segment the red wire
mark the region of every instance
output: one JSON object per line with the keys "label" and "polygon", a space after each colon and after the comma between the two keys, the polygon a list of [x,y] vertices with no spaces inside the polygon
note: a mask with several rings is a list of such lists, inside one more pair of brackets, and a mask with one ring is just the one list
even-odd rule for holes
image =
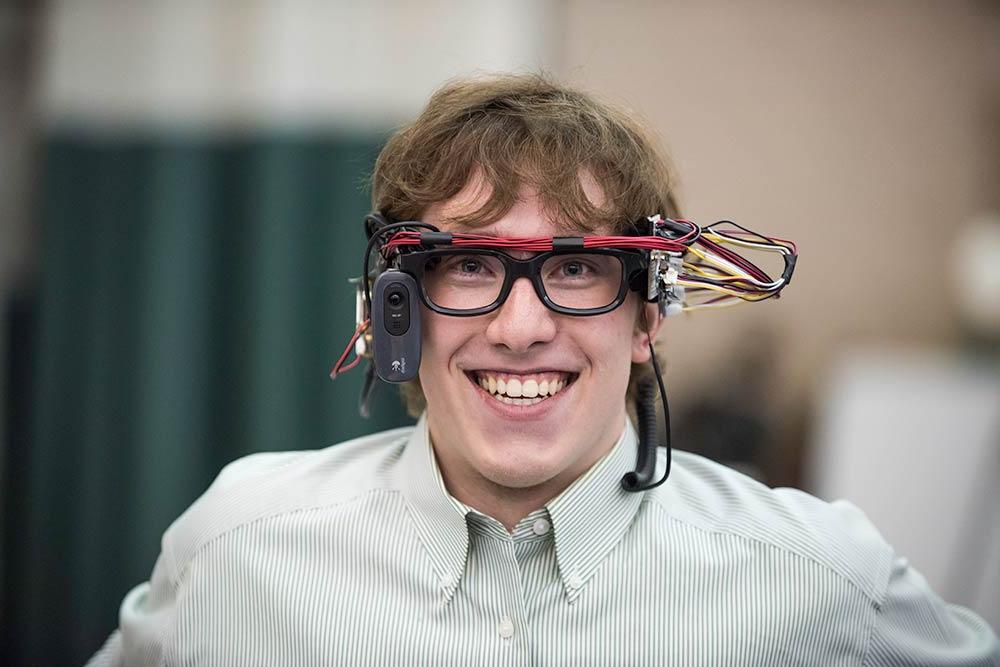
{"label": "red wire", "polygon": [[356,356],[351,362],[341,368],[338,372],[338,374],[344,373],[352,369],[357,366],[360,362],[362,358]]}
{"label": "red wire", "polygon": [[698,243],[708,248],[718,255],[743,269],[754,278],[763,282],[772,282],[772,278],[756,266],[738,254],[728,249],[705,238],[699,238]]}
{"label": "red wire", "polygon": [[[688,249],[684,242],[695,237],[695,242],[709,249],[742,269],[758,281],[769,282],[773,281],[769,275],[744,257],[726,248],[703,237],[697,236],[698,226],[688,220],[677,220],[691,226],[691,231],[680,239],[667,239],[657,236],[582,236],[583,248],[617,248],[651,250],[661,250],[670,252],[685,253]],[[526,237],[516,238],[471,234],[456,233],[451,235],[451,245],[458,247],[472,246],[534,252],[545,252],[553,249],[553,237]],[[399,231],[381,248],[386,255],[405,246],[421,246],[421,231]]]}
{"label": "red wire", "polygon": [[358,339],[369,325],[371,320],[366,320],[359,325],[343,353],[334,365],[330,373],[331,379],[335,379],[338,375],[348,371],[357,366],[362,358],[357,356],[349,363],[345,367],[344,363]]}
{"label": "red wire", "polygon": [[[451,245],[458,247],[472,246],[536,252],[553,250],[553,237],[528,237],[516,238],[466,234],[452,234]],[[688,248],[682,241],[651,236],[640,237],[628,236],[587,236],[582,238],[584,248],[627,248],[651,250],[660,250],[684,253]],[[420,232],[404,231],[396,233],[383,247],[383,253],[388,253],[401,247],[421,245]]]}

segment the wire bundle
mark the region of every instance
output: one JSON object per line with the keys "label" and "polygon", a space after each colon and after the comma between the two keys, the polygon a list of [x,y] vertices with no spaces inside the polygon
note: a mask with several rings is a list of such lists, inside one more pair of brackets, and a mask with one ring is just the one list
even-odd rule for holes
{"label": "wire bundle", "polygon": [[[685,288],[684,311],[731,306],[742,301],[760,301],[777,296],[790,281],[797,256],[797,247],[792,241],[764,236],[730,221],[720,221],[702,229],[698,239],[688,248],[683,265],[684,271],[675,282]],[[763,270],[728,246],[732,246],[765,252],[777,253],[783,257],[785,269],[780,277],[772,278]],[[722,231],[717,227],[730,225],[736,229]]]}
{"label": "wire bundle", "polygon": [[382,248],[383,254],[387,256],[393,252],[405,247],[433,245],[450,245],[454,247],[471,247],[533,252],[544,252],[554,250],[559,240],[566,239],[580,239],[580,248],[628,248],[648,250],[661,250],[671,252],[685,252],[688,246],[681,240],[669,239],[657,236],[597,236],[575,237],[523,237],[519,238],[457,233],[428,234],[424,232],[403,231],[395,234]]}

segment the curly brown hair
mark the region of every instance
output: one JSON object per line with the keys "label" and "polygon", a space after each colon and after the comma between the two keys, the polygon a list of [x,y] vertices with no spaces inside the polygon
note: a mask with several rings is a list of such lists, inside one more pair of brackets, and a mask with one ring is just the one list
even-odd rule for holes
{"label": "curly brown hair", "polygon": [[[478,209],[449,221],[469,228],[489,224],[507,214],[525,185],[537,191],[546,213],[566,227],[589,233],[601,227],[624,234],[638,221],[657,212],[674,218],[679,215],[670,164],[647,128],[631,112],[538,74],[502,74],[455,79],[438,89],[416,119],[393,134],[377,158],[371,182],[372,208],[393,220],[419,220],[428,206],[453,198],[475,175],[483,180],[490,194]],[[403,396],[408,412],[415,417],[426,407],[418,379],[403,386]],[[602,189],[603,200],[599,207],[586,196],[581,179],[586,172]],[[632,365],[628,398],[631,410],[636,384],[650,373],[645,365]]]}

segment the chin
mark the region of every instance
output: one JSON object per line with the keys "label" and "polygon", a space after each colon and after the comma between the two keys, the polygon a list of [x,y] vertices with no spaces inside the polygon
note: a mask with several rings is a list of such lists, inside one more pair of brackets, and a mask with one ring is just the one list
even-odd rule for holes
{"label": "chin", "polygon": [[572,464],[568,457],[553,450],[550,442],[548,448],[537,442],[523,440],[518,442],[509,442],[505,446],[481,452],[472,453],[475,458],[470,461],[480,474],[494,483],[509,488],[530,488],[544,484],[562,473]]}

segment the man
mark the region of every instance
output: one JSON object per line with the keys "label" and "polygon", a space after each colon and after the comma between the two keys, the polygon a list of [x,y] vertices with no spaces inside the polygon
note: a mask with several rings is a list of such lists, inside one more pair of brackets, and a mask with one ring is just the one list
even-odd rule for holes
{"label": "man", "polygon": [[[1000,647],[990,628],[972,613],[943,603],[856,509],[845,503],[827,504],[796,490],[772,490],[700,456],[677,452],[666,484],[647,490],[627,492],[620,481],[637,464],[637,436],[627,415],[627,399],[645,375],[662,312],[614,273],[605,312],[578,317],[555,292],[606,275],[586,258],[509,280],[503,272],[528,265],[536,252],[511,249],[503,254],[433,255],[422,273],[422,357],[418,379],[405,392],[410,409],[422,414],[416,427],[384,432],[318,451],[255,454],[228,465],[206,493],[167,530],[150,580],[125,596],[119,627],[91,664],[302,665],[334,664],[525,665],[1000,665]],[[501,76],[457,81],[437,92],[417,120],[388,141],[373,174],[373,207],[390,221],[419,221],[445,231],[509,239],[618,235],[652,214],[676,215],[667,167],[640,126],[621,111],[536,76]],[[479,281],[503,282],[509,292],[476,301]],[[463,317],[441,311],[479,308],[495,297],[490,310]]]}

